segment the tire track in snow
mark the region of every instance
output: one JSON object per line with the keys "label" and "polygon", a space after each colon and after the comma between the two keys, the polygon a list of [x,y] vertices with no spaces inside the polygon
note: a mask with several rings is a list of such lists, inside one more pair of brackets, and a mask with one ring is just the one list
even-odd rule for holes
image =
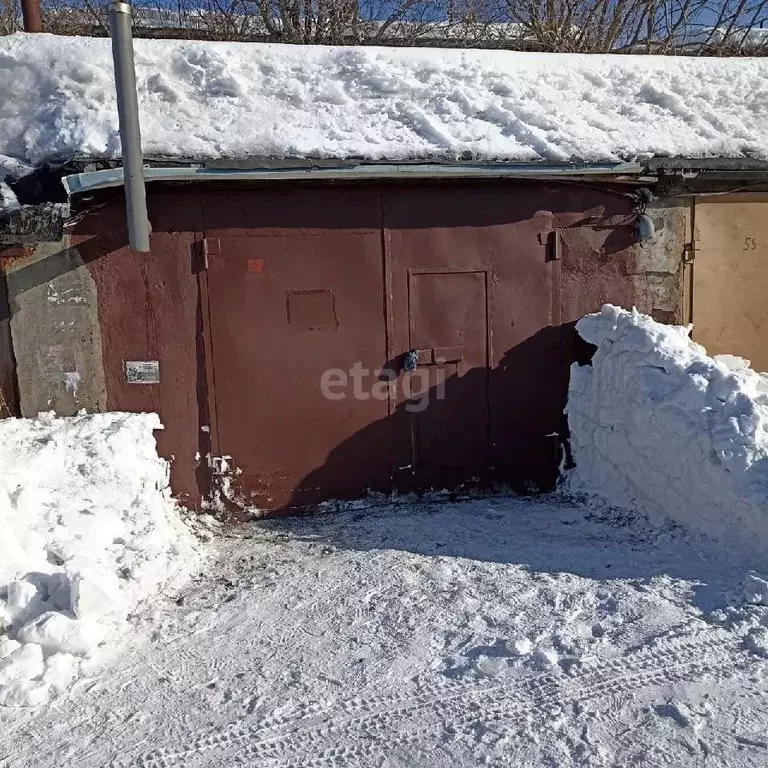
{"label": "tire track in snow", "polygon": [[[559,714],[566,705],[575,701],[583,703],[606,696],[626,695],[649,686],[690,680],[706,675],[723,677],[736,666],[727,645],[727,641],[711,641],[692,647],[665,651],[663,655],[675,657],[682,650],[689,657],[658,664],[663,654],[643,654],[647,661],[658,663],[645,669],[638,660],[630,659],[638,668],[627,672],[626,668],[633,664],[617,662],[611,666],[617,667],[624,666],[626,672],[612,677],[596,672],[594,682],[580,682],[572,686],[565,685],[555,692],[537,699],[525,700],[523,696],[500,695],[492,697],[491,702],[484,702],[482,696],[475,702],[476,708],[468,713],[468,703],[463,703],[453,720],[447,721],[441,719],[431,724],[376,733],[367,729],[363,735],[369,740],[365,743],[331,748],[313,756],[306,755],[286,761],[277,761],[271,764],[276,768],[319,768],[335,766],[334,756],[343,749],[344,756],[383,755],[395,748],[430,738],[434,743],[440,734],[467,731],[480,720],[503,726],[506,731],[523,724],[531,728],[531,714],[549,711]],[[701,652],[705,647],[710,649],[710,654],[692,660],[690,656]],[[249,757],[255,756],[247,747],[242,751]],[[521,735],[519,729],[506,736]],[[537,727],[547,728],[547,719]],[[718,661],[716,669],[712,669],[712,661]],[[562,682],[572,683],[573,677]]]}
{"label": "tire track in snow", "polygon": [[151,750],[130,761],[112,760],[112,768],[169,768],[207,751],[221,750],[252,759],[268,760],[283,768],[335,765],[353,755],[372,755],[451,730],[462,731],[480,720],[491,721],[510,727],[527,719],[531,712],[560,707],[564,701],[584,702],[607,696],[625,696],[632,691],[670,682],[680,682],[716,672],[722,675],[737,666],[736,643],[732,636],[724,633],[709,638],[702,633],[666,640],[622,659],[588,661],[571,676],[540,674],[526,679],[492,683],[425,683],[417,693],[398,693],[348,700],[326,708],[320,704],[308,704],[296,715],[271,717],[251,726],[241,721],[198,738],[179,750]]}
{"label": "tire track in snow", "polygon": [[[467,697],[475,703],[475,712],[468,717],[454,717],[452,724],[458,726],[465,721],[474,722],[481,716],[487,719],[498,719],[502,714],[510,715],[522,708],[527,712],[531,710],[531,700],[523,695],[527,691],[533,698],[532,706],[539,708],[568,696],[568,687],[575,693],[582,691],[579,700],[584,701],[599,695],[618,694],[640,687],[633,681],[657,683],[681,679],[676,667],[708,668],[713,658],[708,654],[703,662],[680,657],[681,653],[699,658],[704,647],[714,647],[715,643],[710,641],[686,646],[677,643],[665,651],[642,651],[634,660],[607,662],[606,667],[619,670],[618,674],[610,676],[601,671],[591,683],[586,675],[579,675],[565,680],[551,675],[541,676],[524,681],[515,692],[509,691],[509,685],[441,684],[423,686],[420,694],[383,696],[345,702],[333,712],[315,705],[309,706],[297,717],[280,717],[264,721],[258,726],[234,726],[198,739],[191,748],[176,753],[154,752],[141,756],[150,760],[138,763],[143,766],[166,766],[197,752],[240,744],[249,757],[276,757],[290,745],[295,745],[298,739],[310,744],[357,726],[369,740],[396,720],[428,708],[428,714],[440,716],[440,724],[445,723],[445,716],[453,713],[457,698],[462,700],[457,711],[462,713],[467,705]],[[301,722],[311,720],[317,716],[324,716],[324,726],[300,727]],[[293,728],[288,734],[268,733],[282,727]],[[671,657],[672,662],[664,666],[658,662],[665,657]],[[563,686],[563,682],[572,684],[580,678],[587,678],[580,684]],[[647,673],[655,668],[659,674],[654,676]],[[335,753],[342,748],[332,747],[331,752]],[[418,733],[432,728],[418,728]],[[633,664],[640,670],[632,673]]]}

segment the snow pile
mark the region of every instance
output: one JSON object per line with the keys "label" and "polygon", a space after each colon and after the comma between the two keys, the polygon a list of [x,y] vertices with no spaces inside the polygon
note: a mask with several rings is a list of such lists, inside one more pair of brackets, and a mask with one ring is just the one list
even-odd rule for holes
{"label": "snow pile", "polygon": [[19,175],[23,175],[24,166],[10,159],[0,155],[0,214],[10,211],[19,207],[19,203],[15,194],[9,185],[5,181],[6,177],[14,172]]}
{"label": "snow pile", "polygon": [[[0,215],[8,213],[20,207],[20,205],[16,195],[7,182],[7,177],[17,177],[22,176],[27,172],[28,168],[24,163],[5,156],[0,153]],[[0,117],[3,113],[3,107],[0,103]],[[0,72],[0,82],[3,76]]]}
{"label": "snow pile", "polygon": [[[768,59],[668,57],[524,53],[506,51],[307,46],[163,40],[135,40],[135,49],[144,149],[147,156],[194,159],[267,157],[537,161],[614,161],[658,155],[768,157]],[[73,156],[120,157],[110,40],[17,34],[0,38],[0,154],[31,165]]]}
{"label": "snow pile", "polygon": [[768,551],[768,379],[749,368],[748,361],[730,356],[708,357],[704,348],[690,340],[688,328],[659,324],[643,314],[606,305],[600,313],[583,317],[575,326],[582,338],[598,346],[591,366],[572,366],[567,412],[575,467],[569,478],[570,487],[600,496],[613,505],[644,511],[654,520],[671,519],[693,531],[702,533],[728,546],[764,559]]}
{"label": "snow pile", "polygon": [[[0,178],[0,212],[12,210],[19,207],[18,201],[12,189]],[[0,176],[3,174],[0,171]]]}
{"label": "snow pile", "polygon": [[192,534],[180,520],[168,491],[168,464],[157,456],[153,430],[162,428],[157,415],[110,413],[63,418],[42,414],[36,419],[7,419],[0,422],[0,705],[36,705],[67,688],[76,676],[82,660],[93,655],[110,634],[114,634],[138,603],[187,572],[199,555]]}

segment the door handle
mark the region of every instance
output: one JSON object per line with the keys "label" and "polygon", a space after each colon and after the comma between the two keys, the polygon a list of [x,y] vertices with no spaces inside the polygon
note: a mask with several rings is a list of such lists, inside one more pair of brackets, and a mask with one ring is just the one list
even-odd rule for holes
{"label": "door handle", "polygon": [[449,363],[457,363],[463,361],[464,346],[453,346],[451,347],[437,347],[426,349],[412,349],[405,353],[403,360],[403,369],[408,372],[413,372],[420,366],[443,365]]}

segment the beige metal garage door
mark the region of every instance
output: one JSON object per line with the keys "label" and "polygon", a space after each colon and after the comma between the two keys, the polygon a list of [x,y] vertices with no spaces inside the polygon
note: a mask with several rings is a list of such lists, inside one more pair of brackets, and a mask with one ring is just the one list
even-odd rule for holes
{"label": "beige metal garage door", "polygon": [[693,337],[712,354],[730,353],[749,359],[757,370],[768,371],[768,301],[765,296],[768,289],[768,195],[746,195],[700,198],[695,205],[695,236],[697,248],[693,272]]}

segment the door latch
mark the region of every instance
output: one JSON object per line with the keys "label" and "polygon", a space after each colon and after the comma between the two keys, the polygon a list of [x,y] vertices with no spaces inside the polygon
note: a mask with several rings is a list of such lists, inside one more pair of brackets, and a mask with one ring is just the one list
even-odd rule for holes
{"label": "door latch", "polygon": [[403,369],[407,372],[411,372],[415,371],[418,365],[418,353],[416,349],[412,349],[405,353],[403,360]]}

